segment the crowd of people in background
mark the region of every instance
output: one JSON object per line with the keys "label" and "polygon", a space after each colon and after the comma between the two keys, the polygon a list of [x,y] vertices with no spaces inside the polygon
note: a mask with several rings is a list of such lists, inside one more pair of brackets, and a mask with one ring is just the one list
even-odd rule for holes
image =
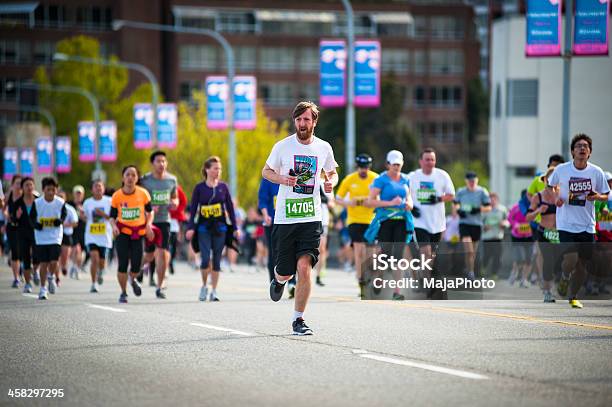
{"label": "crowd of people in background", "polygon": [[[588,162],[593,143],[587,135],[577,135],[572,142],[573,161],[565,163],[561,155],[551,155],[545,170],[539,173],[509,208],[502,205],[498,194],[479,185],[478,175],[470,170],[465,175],[465,185],[456,190],[448,173],[436,166],[436,155],[433,149],[424,149],[419,156],[419,168],[410,172],[403,171],[403,154],[395,149],[386,156],[386,170],[379,175],[371,170],[373,160],[368,154],[359,154],[356,159],[357,170],[344,178],[331,194],[319,187],[322,230],[315,270],[315,283],[323,288],[330,246],[335,248],[330,260],[346,271],[354,271],[362,299],[368,282],[365,273],[367,247],[377,243],[382,253],[399,257],[435,257],[441,244],[456,252],[444,272],[464,275],[471,280],[484,276],[495,279],[505,277],[510,284],[523,288],[538,286],[543,290],[545,302],[555,302],[554,288],[576,308],[583,307],[577,299],[578,291],[584,286],[588,295],[609,294],[606,284],[612,259],[609,245],[592,246],[591,241],[612,242],[612,219],[608,195],[612,182],[612,174]],[[127,302],[129,284],[135,297],[142,294],[141,284],[146,276],[158,299],[166,298],[166,272],[174,274],[176,260],[183,260],[200,271],[202,285],[197,299],[219,302],[218,288],[220,271],[235,271],[239,256],[253,274],[267,271],[269,281],[274,281],[275,254],[271,244],[279,185],[263,178],[258,193],[258,205],[244,209],[232,197],[228,186],[222,180],[222,164],[219,157],[208,157],[201,170],[203,180],[187,195],[175,176],[167,171],[168,163],[163,150],[151,154],[151,171],[141,176],[138,168],[129,165],[122,170],[122,185],[116,190],[109,188],[100,179],[92,182],[88,191],[81,185],[74,186],[69,194],[51,176],[42,180],[40,193],[31,177],[14,176],[2,200],[2,254],[7,256],[13,275],[13,286],[31,294],[34,285],[40,285],[40,300],[56,292],[65,277],[80,279],[89,271],[90,293],[98,293],[111,262],[115,260],[121,292],[120,302]],[[294,275],[288,282],[289,297],[294,297],[296,280]],[[401,300],[405,297],[396,288],[392,299]],[[566,249],[570,243],[579,245]]]}

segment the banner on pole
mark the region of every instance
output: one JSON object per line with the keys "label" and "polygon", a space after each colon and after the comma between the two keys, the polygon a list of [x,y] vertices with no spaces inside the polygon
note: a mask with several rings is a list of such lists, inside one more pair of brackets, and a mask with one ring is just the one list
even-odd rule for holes
{"label": "banner on pole", "polygon": [[95,123],[90,121],[82,121],[78,123],[79,145],[79,161],[84,162],[94,162],[96,159],[96,151],[95,147],[96,139],[96,132]]}
{"label": "banner on pole", "polygon": [[379,41],[371,40],[366,41],[355,41],[355,82],[354,87],[355,91],[354,100],[354,105],[360,107],[378,107],[380,104],[380,80],[381,58],[381,47]]}
{"label": "banner on pole", "polygon": [[4,148],[3,171],[3,176],[5,180],[9,180],[15,175],[19,173],[18,166],[18,158],[19,154],[17,148],[6,147]]}
{"label": "banner on pole", "polygon": [[56,137],[56,171],[58,174],[65,173],[69,173],[71,170],[71,138],[67,136],[62,136],[60,137]]}
{"label": "banner on pole", "polygon": [[105,162],[115,162],[117,159],[117,127],[115,121],[101,121],[100,124],[100,161]]}
{"label": "banner on pole", "polygon": [[152,105],[148,103],[139,103],[134,105],[134,147],[137,149],[147,149],[153,146],[152,136],[153,112]]}
{"label": "banner on pole", "polygon": [[346,94],[346,76],[345,76],[347,61],[347,53],[345,40],[322,40],[320,43],[320,91],[319,104],[323,107],[336,107],[345,106],[347,97]]}
{"label": "banner on pole", "polygon": [[234,79],[234,125],[235,129],[244,130],[253,130],[256,126],[256,97],[257,93],[256,78],[253,76],[236,76]]}
{"label": "banner on pole", "polygon": [[158,104],[158,108],[157,143],[160,148],[167,148],[172,149],[176,147],[177,141],[177,109],[176,104],[170,103]]}
{"label": "banner on pole", "polygon": [[609,10],[609,0],[576,0],[574,27],[574,31],[573,54],[581,56],[606,56],[609,52],[609,23],[610,19]]}
{"label": "banner on pole", "polygon": [[36,145],[36,150],[37,172],[40,174],[48,174],[52,173],[53,169],[53,143],[51,139],[52,138],[44,137],[38,139]]}
{"label": "banner on pole", "polygon": [[228,128],[227,105],[229,92],[228,87],[228,82],[226,76],[208,76],[205,84],[207,100],[207,128],[213,130],[223,130]]}
{"label": "banner on pole", "polygon": [[528,57],[545,56],[561,56],[561,0],[527,0],[526,23],[526,40],[525,55]]}
{"label": "banner on pole", "polygon": [[23,176],[33,176],[34,158],[35,154],[34,149],[30,148],[22,148],[20,154],[20,174]]}

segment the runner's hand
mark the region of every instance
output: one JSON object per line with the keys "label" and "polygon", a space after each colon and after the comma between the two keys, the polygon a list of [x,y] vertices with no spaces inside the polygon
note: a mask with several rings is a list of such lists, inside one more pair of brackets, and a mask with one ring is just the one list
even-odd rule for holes
{"label": "runner's hand", "polygon": [[293,187],[297,184],[297,177],[295,176],[288,175],[286,176],[282,176],[282,185]]}
{"label": "runner's hand", "polygon": [[113,236],[115,237],[119,236],[120,232],[119,228],[115,225],[113,223],[112,228],[113,232]]}
{"label": "runner's hand", "polygon": [[467,212],[463,210],[459,209],[461,210],[458,210],[458,214],[460,218],[466,218],[467,216]]}
{"label": "runner's hand", "polygon": [[149,225],[147,225],[146,228],[146,233],[145,233],[148,240],[151,241],[154,239],[155,235],[155,234],[151,226]]}
{"label": "runner's hand", "polygon": [[22,217],[23,212],[21,207],[19,207],[16,212],[16,216],[18,219]]}
{"label": "runner's hand", "polygon": [[325,181],[323,185],[324,191],[326,193],[331,193],[333,190],[333,184],[330,182],[328,177],[326,173],[324,171],[323,173],[324,179]]}
{"label": "runner's hand", "polygon": [[542,204],[540,207],[540,211],[539,209],[540,214],[544,213],[548,210],[549,206],[545,204]]}
{"label": "runner's hand", "polygon": [[396,196],[393,200],[389,201],[390,203],[389,207],[390,206],[400,206],[402,203],[402,198],[398,196]]}
{"label": "runner's hand", "polygon": [[558,198],[556,202],[556,206],[558,207],[562,207],[563,206],[565,202],[562,198]]}
{"label": "runner's hand", "polygon": [[188,230],[185,235],[186,240],[191,241],[194,235],[194,230]]}
{"label": "runner's hand", "polygon": [[411,212],[414,218],[419,218],[421,215],[420,209],[417,207],[413,207],[413,208]]}
{"label": "runner's hand", "polygon": [[264,225],[266,226],[270,226],[272,223],[272,219],[269,215],[265,215],[263,221],[264,219]]}
{"label": "runner's hand", "polygon": [[481,213],[481,208],[479,207],[475,207],[471,209],[470,213],[474,215]]}
{"label": "runner's hand", "polygon": [[592,192],[588,194],[586,198],[589,201],[594,201],[598,199],[599,199],[599,194],[594,192]]}

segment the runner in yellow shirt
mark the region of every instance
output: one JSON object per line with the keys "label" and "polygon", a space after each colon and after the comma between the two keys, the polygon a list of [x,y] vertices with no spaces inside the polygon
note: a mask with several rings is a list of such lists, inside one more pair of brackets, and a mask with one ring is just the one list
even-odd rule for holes
{"label": "runner in yellow shirt", "polygon": [[364,297],[365,282],[363,279],[363,273],[362,264],[365,260],[366,250],[364,235],[374,216],[374,208],[369,208],[364,206],[364,202],[369,195],[371,185],[378,174],[370,170],[372,163],[372,158],[366,154],[359,154],[356,158],[357,170],[344,178],[339,187],[336,193],[336,203],[347,208],[348,215],[347,220],[348,227],[353,249],[356,272],[356,276],[359,284],[361,297]]}

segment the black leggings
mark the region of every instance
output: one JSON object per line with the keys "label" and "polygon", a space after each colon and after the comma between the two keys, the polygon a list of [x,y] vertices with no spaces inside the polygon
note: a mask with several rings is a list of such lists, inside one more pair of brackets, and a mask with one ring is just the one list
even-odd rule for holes
{"label": "black leggings", "polygon": [[129,265],[131,273],[138,273],[140,270],[143,254],[143,244],[144,238],[142,237],[134,241],[128,234],[121,233],[116,239],[115,244],[117,252],[118,262],[118,273],[127,273]]}
{"label": "black leggings", "polygon": [[6,228],[7,232],[7,238],[11,254],[11,261],[20,261],[20,246],[19,241],[18,230],[16,227],[8,225]]}
{"label": "black leggings", "polygon": [[406,229],[406,221],[403,219],[392,219],[382,222],[378,234],[378,240],[383,253],[394,257],[399,260],[404,257],[404,249],[406,245],[407,230]]}
{"label": "black leggings", "polygon": [[38,262],[36,256],[36,246],[34,234],[33,230],[25,229],[19,229],[18,233],[19,243],[19,248],[20,260],[22,261],[24,270],[32,270],[32,263],[37,266]]}

